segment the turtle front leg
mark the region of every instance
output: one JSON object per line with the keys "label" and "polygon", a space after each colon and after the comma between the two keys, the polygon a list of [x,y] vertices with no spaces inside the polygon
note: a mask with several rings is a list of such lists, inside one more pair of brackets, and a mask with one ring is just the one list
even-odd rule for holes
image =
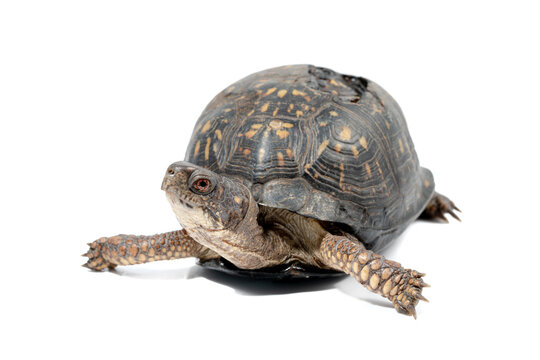
{"label": "turtle front leg", "polygon": [[421,279],[425,275],[414,270],[403,268],[399,263],[386,259],[382,256],[368,250],[360,243],[343,236],[328,234],[323,239],[321,245],[321,256],[326,265],[352,276],[369,290],[391,300],[398,312],[416,317],[415,307],[420,300],[428,301],[422,294],[422,288],[429,286]]}
{"label": "turtle front leg", "polygon": [[95,271],[99,271],[108,268],[112,269],[119,265],[129,265],[138,264],[160,260],[169,260],[190,257],[195,257],[208,259],[219,256],[216,253],[193,240],[184,230],[176,231],[148,236],[124,235],[125,234],[109,237],[104,237],[88,244],[90,248],[83,256],[87,256],[88,260],[83,266]]}

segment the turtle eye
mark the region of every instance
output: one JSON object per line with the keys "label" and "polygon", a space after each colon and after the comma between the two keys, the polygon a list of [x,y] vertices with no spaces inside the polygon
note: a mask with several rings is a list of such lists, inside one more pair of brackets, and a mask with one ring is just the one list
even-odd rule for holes
{"label": "turtle eye", "polygon": [[206,178],[200,178],[196,180],[195,180],[192,185],[193,190],[194,190],[199,193],[209,193],[212,188],[212,184],[210,180]]}

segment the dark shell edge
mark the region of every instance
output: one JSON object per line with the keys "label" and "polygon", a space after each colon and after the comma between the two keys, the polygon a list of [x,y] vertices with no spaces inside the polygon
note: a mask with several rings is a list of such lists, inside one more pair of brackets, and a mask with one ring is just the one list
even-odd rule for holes
{"label": "dark shell edge", "polygon": [[345,273],[332,270],[318,268],[297,262],[293,262],[276,266],[253,270],[240,269],[230,262],[223,258],[200,261],[197,264],[208,269],[225,273],[230,275],[257,280],[291,280],[312,279],[335,278],[347,276]]}

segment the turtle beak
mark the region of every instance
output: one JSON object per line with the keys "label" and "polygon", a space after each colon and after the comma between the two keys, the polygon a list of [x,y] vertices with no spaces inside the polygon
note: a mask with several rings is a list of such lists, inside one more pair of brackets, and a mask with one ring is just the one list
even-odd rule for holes
{"label": "turtle beak", "polygon": [[188,162],[180,161],[172,164],[168,167],[166,173],[162,182],[161,189],[165,191],[169,189],[173,186],[177,186],[179,181],[187,181],[195,169],[193,165]]}
{"label": "turtle beak", "polygon": [[172,185],[174,181],[174,175],[172,174],[167,173],[163,179],[161,187],[161,190],[165,191],[169,190]]}

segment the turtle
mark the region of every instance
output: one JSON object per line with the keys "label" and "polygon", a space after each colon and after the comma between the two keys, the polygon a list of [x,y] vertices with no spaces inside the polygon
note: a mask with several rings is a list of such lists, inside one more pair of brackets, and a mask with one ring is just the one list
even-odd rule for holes
{"label": "turtle", "polygon": [[422,294],[425,274],[405,267],[381,255],[381,251],[389,245],[418,217],[446,220],[446,213],[458,219],[456,205],[446,197],[436,192],[432,172],[420,166],[402,111],[394,99],[376,83],[365,78],[341,74],[327,68],[310,65],[291,65],[269,69],[247,76],[223,90],[207,105],[196,123],[184,160],[173,163],[167,168],[161,187],[183,229],[150,236],[122,235],[101,238],[89,244],[85,266],[97,271],[118,266],[189,257],[198,258],[201,265],[241,276],[282,279],[350,275],[366,288],[390,300],[398,312],[416,317],[416,304],[425,298]]}

